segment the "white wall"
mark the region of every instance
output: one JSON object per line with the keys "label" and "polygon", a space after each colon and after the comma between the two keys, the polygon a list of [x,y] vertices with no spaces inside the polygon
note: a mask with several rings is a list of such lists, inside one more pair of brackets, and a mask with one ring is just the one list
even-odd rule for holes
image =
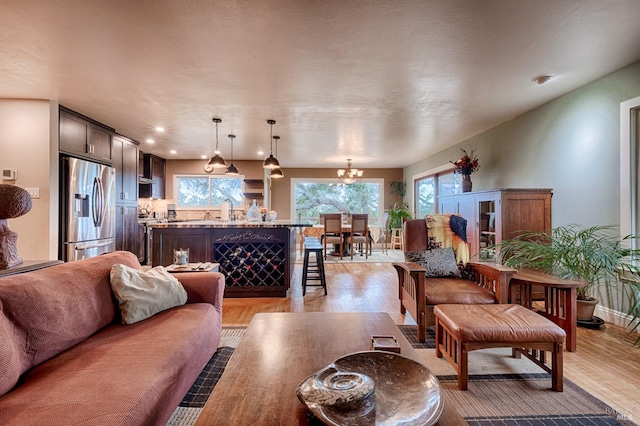
{"label": "white wall", "polygon": [[16,169],[19,177],[15,182],[9,181],[3,182],[17,185],[23,188],[40,188],[40,198],[34,199],[31,211],[21,217],[9,220],[9,225],[18,235],[18,253],[25,260],[46,260],[57,259],[58,221],[58,167],[57,163],[58,129],[58,105],[47,100],[24,100],[0,99],[0,169]]}

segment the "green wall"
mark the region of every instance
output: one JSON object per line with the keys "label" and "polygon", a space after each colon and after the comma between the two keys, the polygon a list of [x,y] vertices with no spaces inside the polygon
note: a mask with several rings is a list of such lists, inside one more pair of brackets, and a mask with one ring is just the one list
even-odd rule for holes
{"label": "green wall", "polygon": [[576,222],[585,226],[610,224],[619,225],[620,183],[619,167],[620,161],[620,102],[640,96],[640,61],[571,92],[509,121],[461,142],[457,145],[404,168],[404,178],[408,183],[408,202],[413,206],[412,176],[443,165],[460,157],[460,148],[473,149],[479,158],[481,169],[472,175],[474,190],[505,188],[552,188],[554,193],[552,201],[552,222],[554,227]]}
{"label": "green wall", "polygon": [[[640,96],[640,61],[556,99],[509,121],[461,142],[457,145],[404,168],[403,175],[408,184],[407,201],[413,206],[412,177],[460,158],[460,149],[473,150],[478,156],[481,169],[472,175],[473,190],[505,188],[553,188],[552,223],[554,227],[575,223],[586,227],[596,225],[620,225],[620,103]],[[607,294],[600,292],[601,305],[618,312],[626,312],[629,306],[627,298],[619,292]]]}

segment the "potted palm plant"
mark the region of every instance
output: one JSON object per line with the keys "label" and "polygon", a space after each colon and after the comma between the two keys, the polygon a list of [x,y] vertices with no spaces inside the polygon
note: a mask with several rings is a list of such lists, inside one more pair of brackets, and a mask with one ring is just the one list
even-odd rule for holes
{"label": "potted palm plant", "polygon": [[[640,312],[640,250],[630,248],[630,241],[639,237],[631,235],[620,237],[615,226],[595,226],[584,228],[574,224],[554,228],[549,232],[525,232],[512,239],[502,240],[496,247],[499,261],[506,266],[534,268],[557,276],[564,279],[574,279],[586,282],[585,286],[577,289],[578,309],[578,324],[593,322],[593,311],[597,303],[598,288],[605,286],[610,289],[626,292],[630,302],[629,314],[633,319],[630,324],[633,330],[637,326],[636,321]],[[581,306],[585,304],[591,305],[589,309],[581,312]]]}

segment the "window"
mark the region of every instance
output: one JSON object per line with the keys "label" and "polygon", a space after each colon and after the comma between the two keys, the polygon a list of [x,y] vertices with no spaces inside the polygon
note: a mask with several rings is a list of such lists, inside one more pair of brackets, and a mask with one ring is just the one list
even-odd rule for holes
{"label": "window", "polygon": [[440,173],[435,173],[420,177],[414,180],[415,189],[414,194],[416,217],[421,218],[428,214],[434,214],[438,212],[437,205],[437,197],[456,194],[461,192],[461,188],[460,177],[452,171],[447,171]]}
{"label": "window", "polygon": [[189,210],[218,208],[227,199],[231,200],[232,205],[242,207],[243,176],[237,176],[231,177],[223,175],[217,176],[187,175],[175,175],[174,180],[174,197],[177,209]]}
{"label": "window", "polygon": [[382,217],[383,209],[381,205],[383,198],[383,179],[364,179],[357,183],[346,185],[335,184],[336,179],[292,179],[292,202],[293,217],[308,220],[317,220],[321,213],[369,213],[369,223],[373,225],[382,223]]}

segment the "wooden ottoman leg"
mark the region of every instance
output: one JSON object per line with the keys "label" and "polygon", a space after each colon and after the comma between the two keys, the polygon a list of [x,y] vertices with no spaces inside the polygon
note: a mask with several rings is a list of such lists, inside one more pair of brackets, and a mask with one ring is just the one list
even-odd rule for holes
{"label": "wooden ottoman leg", "polygon": [[553,348],[552,359],[552,370],[551,374],[552,378],[552,389],[557,392],[563,392],[563,347],[562,343],[555,343]]}
{"label": "wooden ottoman leg", "polygon": [[442,358],[443,356],[441,348],[441,344],[443,344],[443,333],[442,326],[440,322],[438,317],[436,317],[435,324],[435,343],[436,357],[438,358]]}
{"label": "wooden ottoman leg", "polygon": [[464,391],[468,389],[468,350],[467,345],[462,342],[460,338],[452,333],[449,329],[445,327],[436,315],[435,319],[436,327],[436,357],[441,358],[445,356],[451,365],[456,370],[458,377],[458,385],[459,389]]}
{"label": "wooden ottoman leg", "polygon": [[468,350],[466,344],[456,341],[457,350],[458,354],[458,361],[457,365],[458,373],[458,386],[460,390],[465,391],[468,389]]}

